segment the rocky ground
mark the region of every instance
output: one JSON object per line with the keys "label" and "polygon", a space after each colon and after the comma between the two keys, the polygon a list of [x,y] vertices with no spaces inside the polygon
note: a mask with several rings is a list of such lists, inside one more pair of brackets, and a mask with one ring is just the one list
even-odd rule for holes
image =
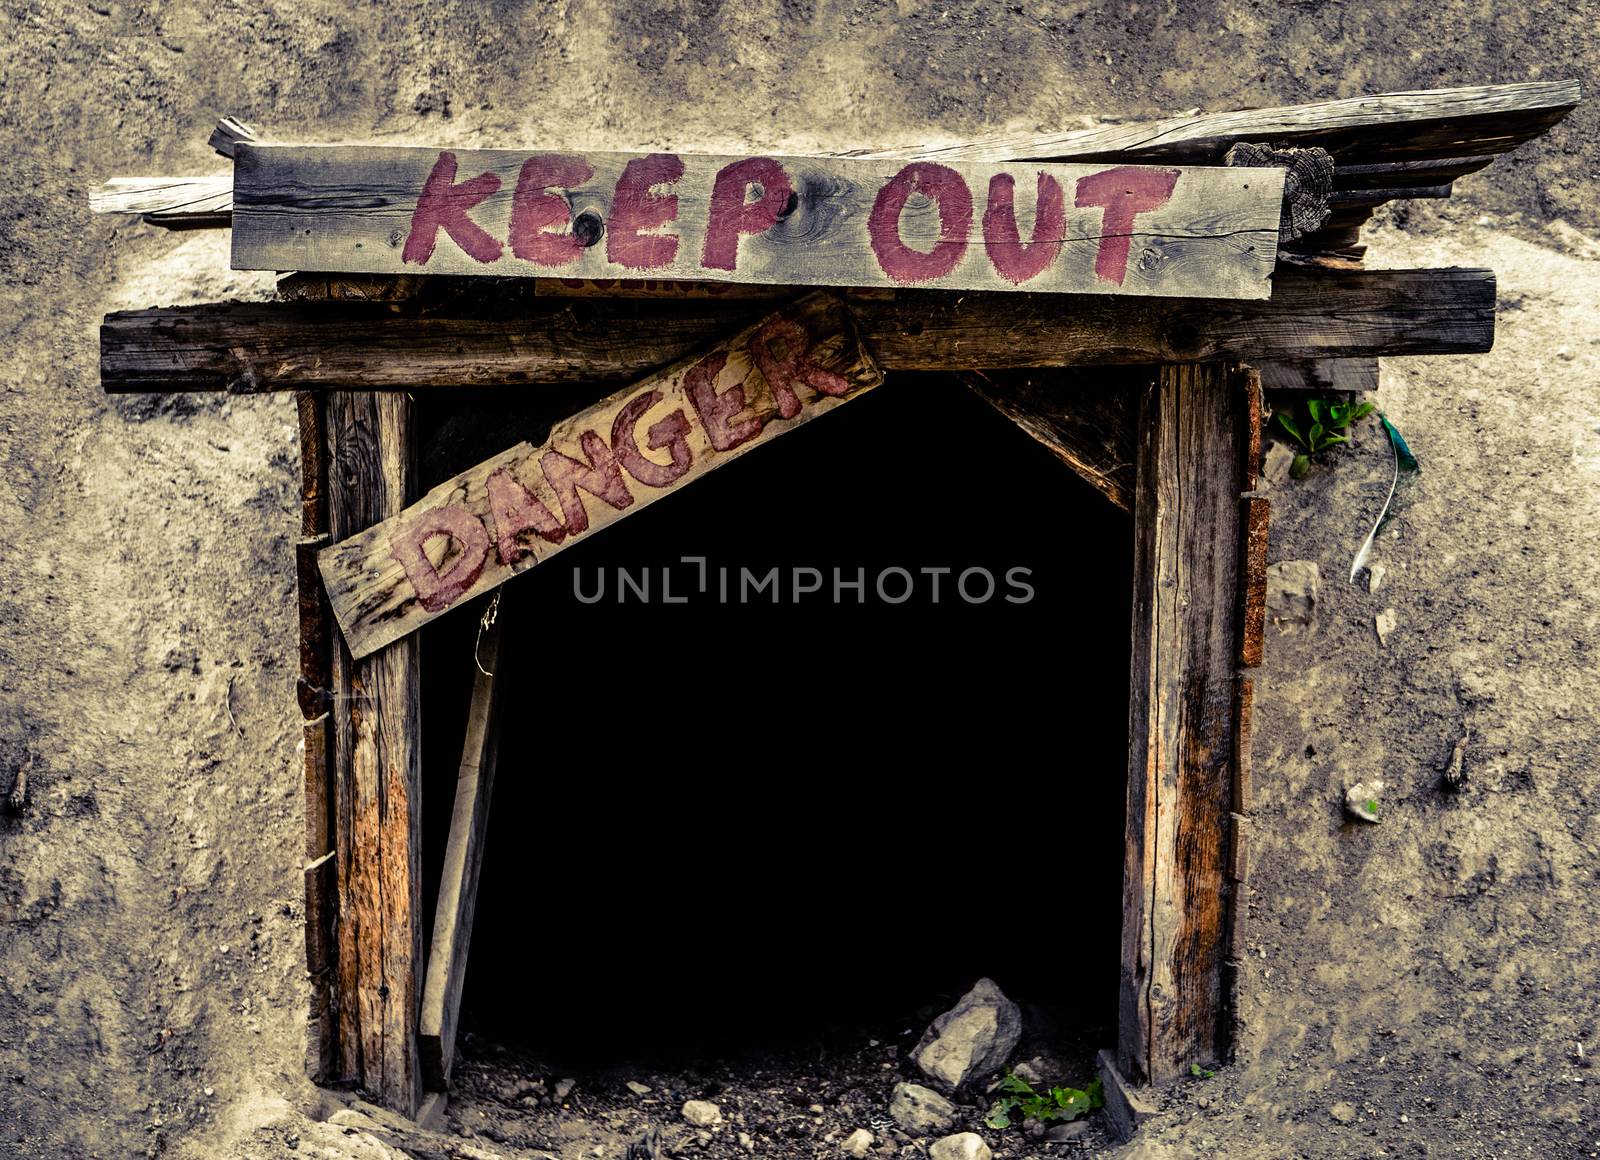
{"label": "rocky ground", "polygon": [[[1061,128],[1098,109],[1133,114],[1593,72],[1593,13],[1583,4],[1129,4],[1052,3],[388,5],[358,9],[321,0],[193,5],[10,0],[0,47],[0,136],[6,156],[0,242],[0,770],[31,769],[20,807],[0,816],[0,1157],[394,1155],[376,1136],[329,1120],[361,1114],[304,1081],[300,794],[293,693],[294,413],[287,398],[106,399],[97,388],[95,323],[106,309],[262,294],[262,282],[226,272],[226,238],[91,219],[83,191],[110,174],[213,172],[204,140],[218,113],[236,114],[287,135],[614,146],[860,146],[1033,125]],[[1387,446],[1368,429],[1349,451],[1274,491],[1273,559],[1318,564],[1315,625],[1287,625],[1270,641],[1256,715],[1257,796],[1243,1036],[1236,1065],[1165,1092],[1166,1111],[1124,1155],[1563,1157],[1600,1153],[1589,1060],[1595,1048],[1597,751],[1600,431],[1594,416],[1600,264],[1592,101],[1546,139],[1460,184],[1452,204],[1391,215],[1370,234],[1375,265],[1493,265],[1501,277],[1500,337],[1490,355],[1387,362],[1378,398],[1423,459],[1374,558],[1387,572],[1376,592],[1343,579],[1388,480]],[[724,1115],[710,1154],[749,1134],[762,1155],[830,1154],[861,1127],[892,1151],[906,1144],[873,1124],[909,1071],[898,1038],[865,1039],[823,1069],[800,1059],[739,1073],[578,1075],[564,1107],[528,1107],[513,1085],[566,1078],[537,1061],[471,1046],[452,1125],[479,1136],[418,1146],[417,1155],[519,1150],[619,1156],[655,1122],[672,1145],[699,1141],[681,1101],[711,1099]],[[977,1128],[998,1155],[1101,1151],[1097,1129],[1055,1147]],[[1345,788],[1380,777],[1387,786],[1378,826],[1345,820]],[[1444,795],[1437,781],[1464,736],[1463,790]],[[976,1099],[956,1124],[975,1129]]]}

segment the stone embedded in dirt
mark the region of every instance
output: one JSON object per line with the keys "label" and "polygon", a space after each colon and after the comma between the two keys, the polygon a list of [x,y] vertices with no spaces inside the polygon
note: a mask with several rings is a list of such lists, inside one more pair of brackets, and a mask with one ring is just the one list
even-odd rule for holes
{"label": "stone embedded in dirt", "polygon": [[630,1091],[636,1095],[642,1096],[650,1093],[653,1089],[649,1086],[637,1081],[627,1081],[626,1086]]}
{"label": "stone embedded in dirt", "polygon": [[945,1137],[935,1142],[929,1149],[929,1160],[991,1160],[992,1154],[991,1150],[981,1137],[971,1132],[965,1132]]}
{"label": "stone embedded in dirt", "polygon": [[1276,624],[1314,626],[1320,579],[1319,565],[1314,561],[1297,560],[1274,563],[1267,567],[1266,608],[1268,617]]}
{"label": "stone embedded in dirt", "polygon": [[698,1127],[708,1127],[719,1125],[722,1120],[722,1113],[717,1105],[709,1101],[696,1099],[687,1101],[681,1109],[682,1118],[689,1123]]}
{"label": "stone embedded in dirt", "polygon": [[1045,1141],[1051,1143],[1061,1143],[1070,1141],[1086,1133],[1089,1129],[1089,1122],[1082,1120],[1053,1125],[1045,1133]]}
{"label": "stone embedded in dirt", "polygon": [[576,1087],[576,1080],[569,1078],[562,1078],[557,1081],[552,1092],[552,1098],[556,1104],[562,1104]]}
{"label": "stone embedded in dirt", "polygon": [[1368,568],[1368,588],[1369,594],[1377,593],[1385,577],[1387,569],[1383,564],[1371,564]]}
{"label": "stone embedded in dirt", "polygon": [[1354,1106],[1346,1102],[1340,1102],[1330,1106],[1329,1113],[1332,1118],[1341,1123],[1348,1124],[1355,1122],[1357,1116],[1357,1112]]}
{"label": "stone embedded in dirt", "polygon": [[1347,790],[1344,802],[1345,811],[1356,819],[1377,824],[1380,820],[1378,812],[1381,795],[1385,785],[1383,781],[1377,779],[1358,783]]}
{"label": "stone embedded in dirt", "polygon": [[864,1128],[857,1128],[841,1143],[841,1149],[845,1154],[859,1158],[866,1156],[875,1142],[875,1137],[872,1132]]}
{"label": "stone embedded in dirt", "polygon": [[956,1122],[957,1110],[955,1105],[938,1092],[918,1084],[902,1082],[895,1085],[888,1112],[896,1124],[914,1136],[924,1136],[948,1130]]}
{"label": "stone embedded in dirt", "polygon": [[1289,477],[1290,468],[1295,457],[1295,450],[1284,443],[1273,441],[1268,445],[1263,462],[1261,477],[1269,487],[1281,486]]}
{"label": "stone embedded in dirt", "polygon": [[753,1152],[755,1147],[754,1139],[748,1132],[739,1132],[737,1138],[738,1142],[741,1148],[748,1152]]}
{"label": "stone embedded in dirt", "polygon": [[1384,610],[1375,617],[1375,629],[1381,645],[1386,647],[1390,635],[1395,631],[1398,621],[1396,610],[1392,607]]}
{"label": "stone embedded in dirt", "polygon": [[1021,1035],[1021,1012],[991,979],[982,978],[952,1009],[937,1017],[925,1032],[912,1054],[912,1059],[924,1073],[948,1090],[953,1091],[999,1070],[1011,1055]]}

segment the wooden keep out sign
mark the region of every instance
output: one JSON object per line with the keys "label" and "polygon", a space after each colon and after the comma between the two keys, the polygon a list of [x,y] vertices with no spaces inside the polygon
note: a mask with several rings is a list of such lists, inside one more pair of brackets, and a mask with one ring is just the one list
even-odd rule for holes
{"label": "wooden keep out sign", "polygon": [[1241,299],[1269,297],[1285,175],[1281,169],[1028,164],[1006,166],[793,157],[435,150],[411,148],[241,144],[236,151],[232,265],[246,269],[487,275],[554,275],[581,279],[659,278],[807,286],[1033,290]]}
{"label": "wooden keep out sign", "polygon": [[[1226,1055],[1243,951],[1251,794],[1252,668],[1261,663],[1268,499],[1256,493],[1264,381],[1285,391],[1362,389],[1376,381],[1377,356],[1477,353],[1493,345],[1496,289],[1492,270],[1363,270],[1359,229],[1374,207],[1398,198],[1448,196],[1451,182],[1557,123],[1580,99],[1577,82],[1552,81],[1409,93],[961,143],[908,159],[570,153],[262,144],[230,121],[211,140],[237,163],[228,178],[119,179],[99,205],[183,226],[233,224],[236,267],[378,275],[535,276],[628,293],[642,281],[892,288],[889,294],[816,293],[765,306],[738,292],[656,299],[596,295],[564,299],[440,293],[427,277],[394,278],[383,304],[336,301],[339,280],[292,275],[282,302],[121,311],[102,327],[101,374],[106,390],[299,390],[302,423],[301,678],[307,809],[306,933],[317,1077],[357,1082],[408,1114],[448,1084],[495,753],[497,629],[483,634],[431,947],[423,949],[419,625],[767,440],[876,386],[885,371],[952,371],[1132,516],[1134,544],[1121,973],[1115,1062],[1106,1062],[1108,1111],[1132,1115],[1116,1076],[1159,1082]],[[490,386],[518,391],[580,380],[616,392],[559,425],[539,449],[520,442],[419,498],[414,392]],[[1308,155],[1327,183],[1278,230],[1286,173]],[[1105,389],[1068,368],[1115,366],[1148,370]],[[1216,168],[1236,146],[1290,168]]]}

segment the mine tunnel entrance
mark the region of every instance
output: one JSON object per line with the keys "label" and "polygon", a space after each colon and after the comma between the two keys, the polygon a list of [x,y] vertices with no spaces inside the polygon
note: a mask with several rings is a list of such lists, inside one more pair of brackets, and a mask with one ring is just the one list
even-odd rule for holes
{"label": "mine tunnel entrance", "polygon": [[[680,1062],[826,1044],[836,1036],[902,1035],[987,974],[1024,1007],[1032,1031],[1092,1048],[1115,1042],[1126,787],[1132,522],[1026,434],[949,376],[901,377],[536,567],[503,590],[502,734],[462,1007],[462,1029],[571,1066]],[[424,896],[430,930],[472,677],[480,601],[423,629]],[[424,406],[428,485],[524,436],[538,443],[545,418],[493,397]]]}

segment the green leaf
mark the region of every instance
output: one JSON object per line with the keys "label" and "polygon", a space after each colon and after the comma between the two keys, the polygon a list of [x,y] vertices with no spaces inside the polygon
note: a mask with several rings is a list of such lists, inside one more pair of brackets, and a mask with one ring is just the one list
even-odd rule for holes
{"label": "green leaf", "polygon": [[1019,1094],[1032,1095],[1036,1094],[1033,1088],[1022,1078],[1008,1072],[1000,1083],[1001,1090]]}
{"label": "green leaf", "polygon": [[1296,443],[1304,446],[1306,441],[1300,430],[1288,413],[1284,411],[1275,413],[1274,418],[1281,428],[1294,439]]}
{"label": "green leaf", "polygon": [[1376,410],[1376,405],[1370,402],[1363,402],[1356,407],[1351,416],[1351,421],[1357,421],[1365,417]]}
{"label": "green leaf", "polygon": [[1327,418],[1327,404],[1321,399],[1309,399],[1306,403],[1307,410],[1315,424],[1323,424]]}
{"label": "green leaf", "polygon": [[996,1105],[985,1118],[985,1124],[992,1129],[1003,1129],[1009,1127],[1011,1123],[1007,1109],[1000,1104]]}
{"label": "green leaf", "polygon": [[1091,1109],[1099,1109],[1104,1107],[1103,1081],[1097,1077],[1090,1082],[1085,1090],[1090,1100]]}
{"label": "green leaf", "polygon": [[1335,434],[1325,435],[1322,441],[1322,446],[1319,450],[1339,444],[1347,444],[1349,440],[1347,436]]}
{"label": "green leaf", "polygon": [[1292,461],[1290,469],[1290,477],[1296,479],[1302,479],[1308,474],[1310,466],[1309,456],[1305,454],[1298,454]]}
{"label": "green leaf", "polygon": [[1307,448],[1313,453],[1320,449],[1325,428],[1321,422],[1314,422],[1307,435]]}

